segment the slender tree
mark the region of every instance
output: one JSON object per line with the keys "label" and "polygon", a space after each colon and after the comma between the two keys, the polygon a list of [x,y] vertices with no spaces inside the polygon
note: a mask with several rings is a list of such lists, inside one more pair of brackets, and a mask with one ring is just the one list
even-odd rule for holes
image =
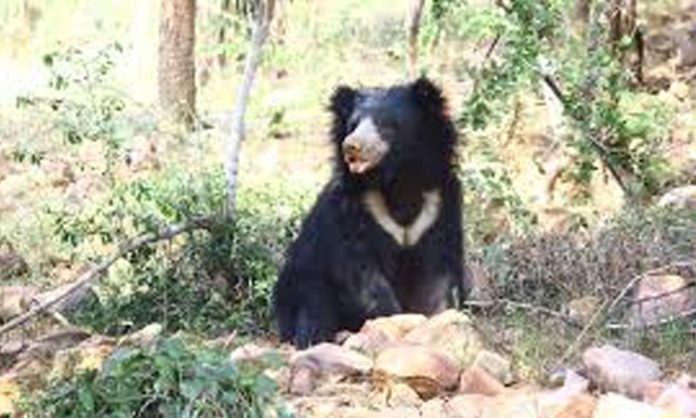
{"label": "slender tree", "polygon": [[188,128],[192,128],[195,111],[196,90],[195,77],[195,59],[194,55],[196,6],[195,0],[162,0],[161,4],[159,28],[158,75],[158,86],[160,107],[171,120],[178,123],[182,123]]}
{"label": "slender tree", "polygon": [[420,30],[420,23],[424,4],[424,0],[411,0],[409,6],[406,22],[406,29],[408,37],[408,66],[409,76],[414,77],[417,75],[418,47],[418,38]]}
{"label": "slender tree", "polygon": [[268,37],[274,12],[275,0],[256,0],[252,13],[253,19],[252,23],[253,29],[248,53],[246,57],[243,76],[237,91],[236,103],[232,118],[232,123],[230,135],[227,145],[227,173],[228,187],[227,214],[230,218],[234,213],[236,198],[239,155],[245,134],[245,115],[255,75],[262,57],[262,48]]}

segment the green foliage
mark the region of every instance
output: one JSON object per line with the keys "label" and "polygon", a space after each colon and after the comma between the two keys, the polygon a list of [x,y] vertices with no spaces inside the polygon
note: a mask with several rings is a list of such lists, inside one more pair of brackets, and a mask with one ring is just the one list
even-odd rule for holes
{"label": "green foliage", "polygon": [[306,194],[296,190],[289,192],[278,186],[259,190],[242,187],[238,195],[237,212],[233,223],[214,215],[224,202],[224,177],[221,171],[191,174],[174,171],[116,188],[110,196],[78,212],[54,212],[56,234],[78,254],[99,257],[103,251],[99,249],[146,231],[156,231],[160,226],[180,222],[199,214],[213,214],[213,222],[209,230],[186,234],[173,242],[139,249],[117,264],[98,288],[99,298],[80,310],[74,319],[101,332],[120,333],[157,321],[170,331],[187,330],[211,334],[223,333],[233,328],[251,332],[262,332],[269,329],[270,313],[270,294],[285,247],[296,234],[303,211],[307,204]]}
{"label": "green foliage", "polygon": [[85,371],[51,381],[39,394],[33,393],[25,398],[26,416],[31,418],[154,417],[168,418],[195,417],[263,418],[271,416],[288,417],[292,416],[278,407],[275,401],[276,383],[257,369],[232,363],[227,353],[198,346],[175,336],[146,349],[121,347],[116,349],[101,371]]}
{"label": "green foliage", "polygon": [[[580,38],[566,23],[571,15],[572,2],[564,0],[515,0],[485,7],[469,5],[465,2],[439,1],[432,2],[430,19],[437,24],[431,24],[437,34],[445,33],[463,39],[488,39],[491,45],[491,55],[481,67],[471,68],[462,63],[464,72],[474,80],[474,89],[461,110],[460,123],[467,130],[480,131],[499,119],[510,107],[510,99],[516,94],[534,89],[547,77],[558,87],[566,113],[576,130],[564,141],[569,151],[578,157],[566,177],[587,189],[594,172],[602,165],[608,165],[626,186],[629,197],[649,196],[659,192],[669,178],[662,147],[671,115],[667,106],[659,99],[638,90],[630,72],[621,62],[623,55],[633,47],[630,37],[621,40],[618,52],[611,50],[603,8],[595,5],[589,40]],[[593,48],[588,45],[592,42],[598,44]]]}
{"label": "green foliage", "polygon": [[[48,84],[51,93],[50,97],[19,96],[16,103],[18,107],[31,106],[42,106],[55,114],[56,128],[63,133],[65,143],[76,144],[86,140],[104,140],[115,141],[118,129],[116,116],[125,109],[123,97],[108,90],[107,84],[118,55],[123,51],[120,43],[113,43],[94,51],[86,49],[69,48],[44,55],[43,62],[50,74]],[[113,146],[117,145],[114,141]]]}
{"label": "green foliage", "polygon": [[[64,145],[73,146],[88,141],[101,141],[105,146],[106,173],[111,177],[111,171],[124,142],[138,133],[154,131],[154,125],[147,123],[139,123],[126,117],[127,106],[132,105],[127,99],[125,95],[113,87],[113,73],[117,61],[123,51],[122,47],[117,41],[95,48],[91,47],[79,48],[71,47],[50,52],[43,56],[42,61],[49,74],[47,95],[25,95],[16,97],[16,108],[29,110],[37,115],[45,115],[50,124],[49,130],[54,130],[60,133]],[[26,146],[17,147],[13,154],[16,160],[38,163],[45,154],[28,145],[36,141],[30,137],[25,140]]]}

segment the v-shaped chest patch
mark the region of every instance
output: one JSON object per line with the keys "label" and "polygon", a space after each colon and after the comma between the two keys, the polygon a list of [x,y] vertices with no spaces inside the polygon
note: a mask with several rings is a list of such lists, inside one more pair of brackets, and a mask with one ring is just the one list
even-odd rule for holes
{"label": "v-shaped chest patch", "polygon": [[412,246],[416,244],[427,230],[431,227],[438,218],[441,207],[441,196],[439,190],[433,190],[423,193],[423,204],[420,212],[414,221],[409,225],[403,226],[394,220],[390,213],[383,196],[379,191],[367,191],[362,198],[366,208],[381,228],[391,236],[400,246]]}

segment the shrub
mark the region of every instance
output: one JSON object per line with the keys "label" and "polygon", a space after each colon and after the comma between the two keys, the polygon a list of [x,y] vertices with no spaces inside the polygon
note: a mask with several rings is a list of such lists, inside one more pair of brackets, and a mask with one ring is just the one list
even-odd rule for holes
{"label": "shrub", "polygon": [[276,383],[257,368],[246,367],[233,363],[226,353],[198,346],[175,336],[165,340],[148,349],[118,347],[100,371],[84,371],[54,379],[39,393],[27,395],[23,407],[27,417],[36,418],[149,417],[175,418],[184,417],[220,417],[261,418],[270,416],[291,417],[275,405]]}

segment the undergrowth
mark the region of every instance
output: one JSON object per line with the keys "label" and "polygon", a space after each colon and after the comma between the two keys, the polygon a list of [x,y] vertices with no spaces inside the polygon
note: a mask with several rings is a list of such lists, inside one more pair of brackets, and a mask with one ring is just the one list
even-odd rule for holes
{"label": "undergrowth", "polygon": [[100,371],[92,370],[75,372],[72,376],[61,376],[50,381],[42,391],[25,396],[23,410],[28,418],[148,417],[152,418],[215,417],[244,418],[291,417],[274,402],[277,386],[274,380],[262,373],[259,368],[237,364],[231,361],[226,353],[197,345],[175,335],[149,348],[117,348]]}
{"label": "undergrowth", "polygon": [[[140,181],[130,184],[95,206],[93,211],[82,211],[80,215],[56,218],[61,235],[78,248],[84,240],[118,241],[139,231],[148,231],[160,225],[180,222],[196,214],[212,214],[213,220],[210,228],[182,235],[171,241],[136,250],[118,262],[97,288],[98,297],[79,310],[74,316],[76,322],[108,334],[120,334],[153,322],[160,322],[167,331],[184,330],[216,335],[235,329],[251,333],[268,331],[270,320],[270,294],[285,247],[296,234],[302,213],[307,204],[306,194],[272,186],[262,189],[241,189],[234,220],[226,220],[215,208],[222,208],[224,175],[218,170],[193,177],[180,172]],[[61,222],[69,218],[68,225]]]}

